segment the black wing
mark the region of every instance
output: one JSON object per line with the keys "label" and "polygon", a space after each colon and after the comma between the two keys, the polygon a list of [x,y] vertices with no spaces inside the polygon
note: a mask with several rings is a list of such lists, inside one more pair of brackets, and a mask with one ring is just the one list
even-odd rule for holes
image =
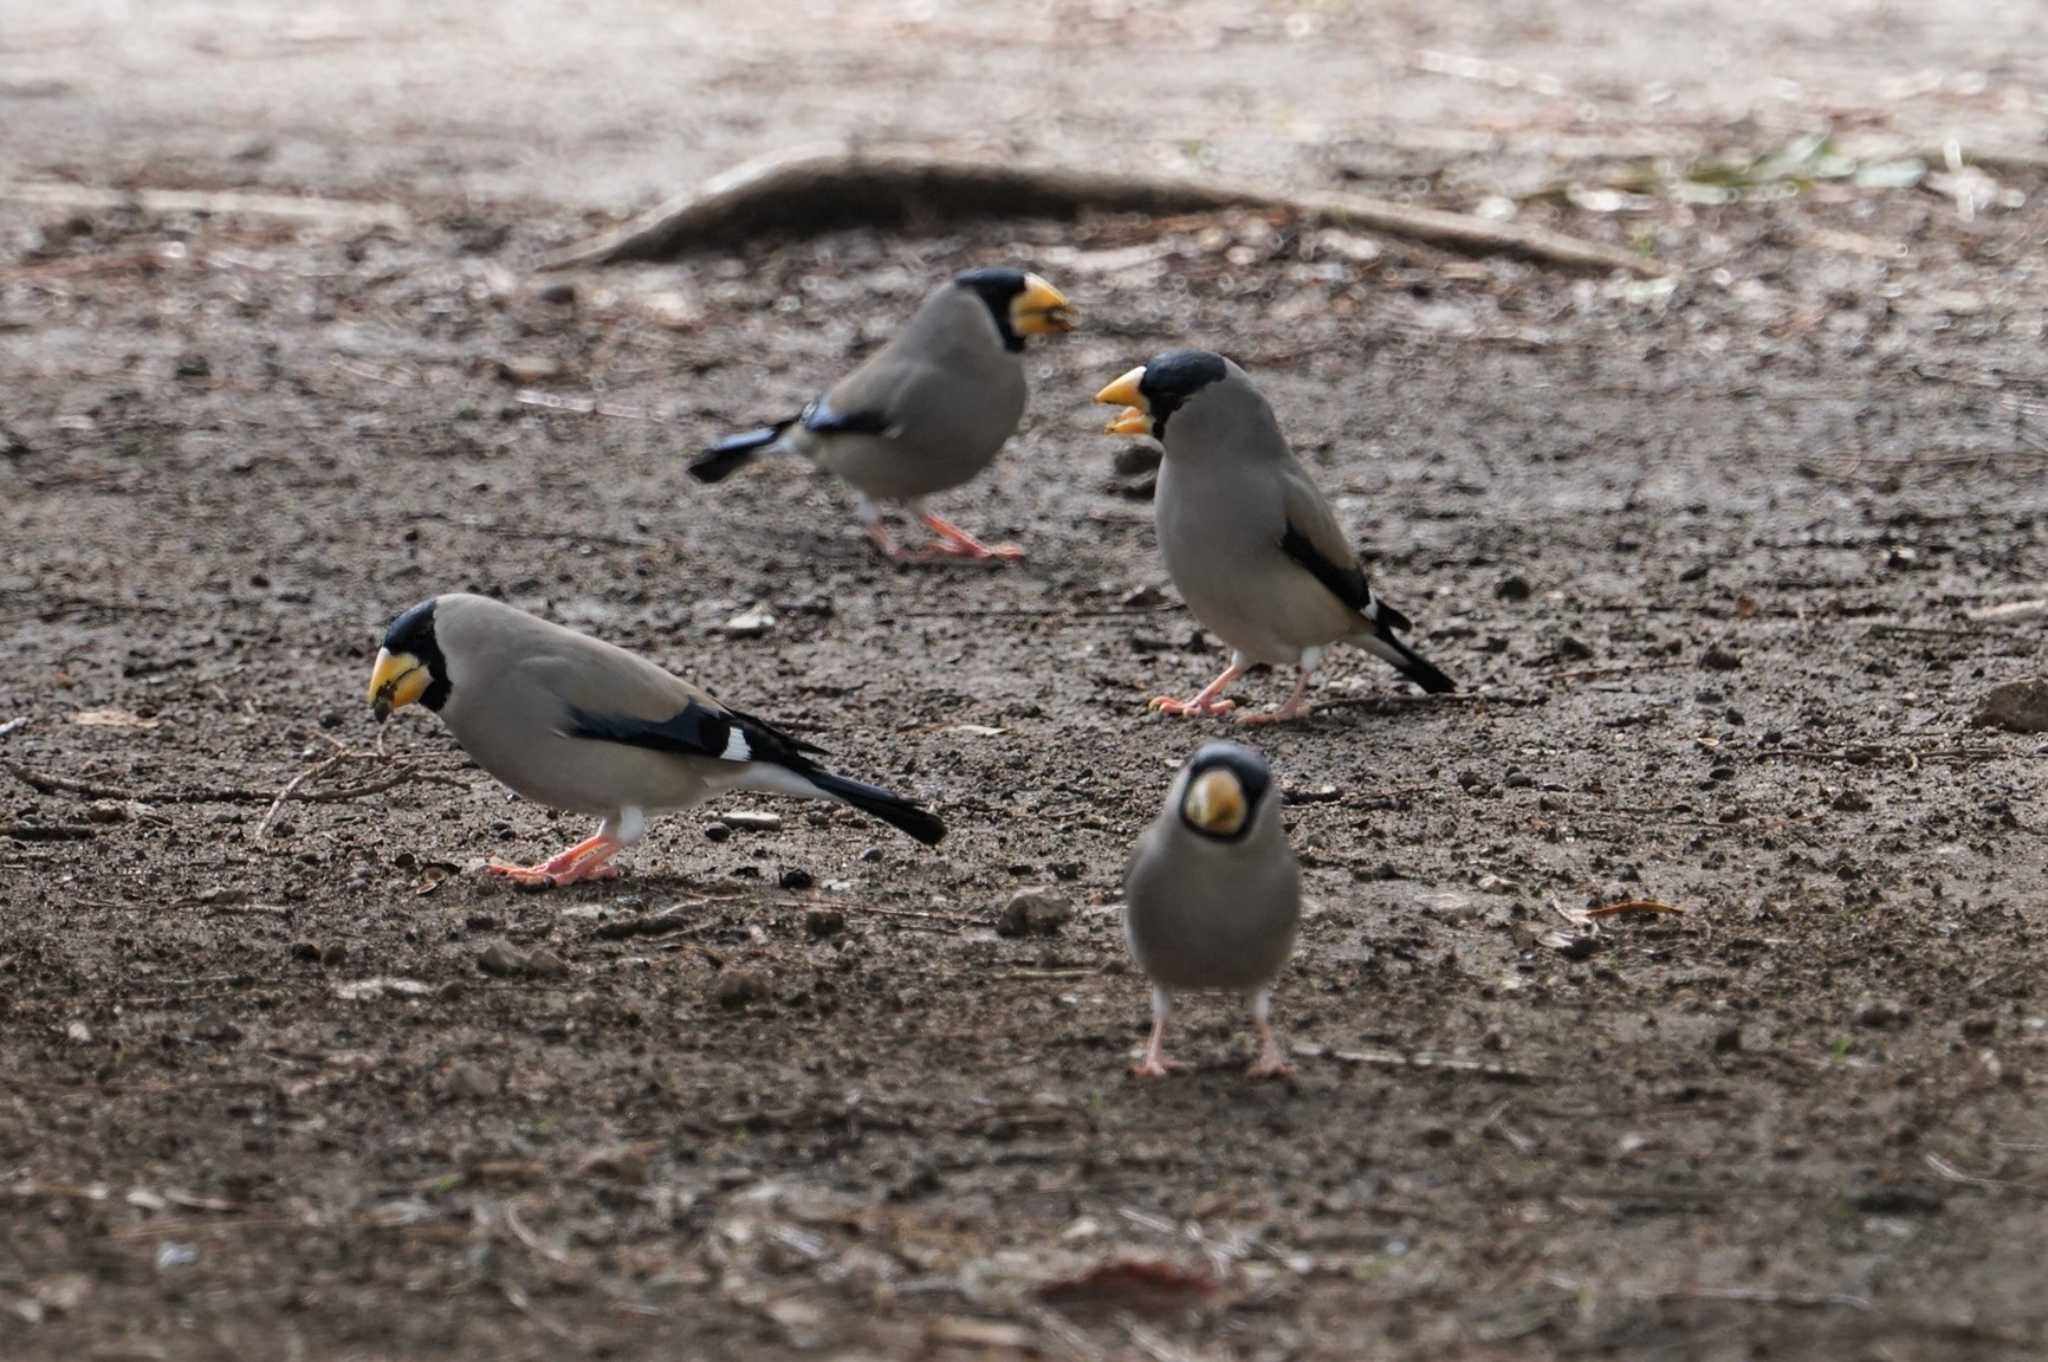
{"label": "black wing", "polygon": [[800,419],[805,430],[818,434],[854,434],[877,435],[887,433],[892,424],[887,415],[878,411],[863,411],[841,412],[833,409],[826,398],[821,396],[806,407]]}
{"label": "black wing", "polygon": [[1282,550],[1308,571],[1346,605],[1357,611],[1366,612],[1374,601],[1364,572],[1358,567],[1345,567],[1332,562],[1319,551],[1306,535],[1289,522],[1281,543]]}
{"label": "black wing", "polygon": [[825,750],[796,738],[750,716],[692,703],[666,720],[649,720],[570,707],[568,734],[573,737],[633,746],[680,755],[707,757],[739,762],[768,761],[807,773],[812,767],[804,753],[822,754]]}

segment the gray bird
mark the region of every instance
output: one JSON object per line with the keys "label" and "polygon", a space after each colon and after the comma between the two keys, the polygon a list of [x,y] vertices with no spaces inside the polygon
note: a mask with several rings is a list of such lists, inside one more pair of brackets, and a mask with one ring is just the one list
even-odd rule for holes
{"label": "gray bird", "polygon": [[[688,467],[693,477],[714,484],[763,453],[788,452],[805,456],[851,485],[866,533],[885,554],[900,559],[941,557],[1012,560],[1023,556],[1017,545],[987,545],[921,506],[921,498],[967,484],[988,467],[1017,427],[1026,406],[1027,386],[1021,358],[1027,336],[1071,330],[1074,313],[1066,297],[1041,277],[1012,269],[980,269],[964,273],[932,290],[900,334],[797,414],[768,427],[730,437],[704,451]],[[902,503],[934,533],[925,550],[900,550],[891,541],[876,502]]]}
{"label": "gray bird", "polygon": [[489,870],[530,886],[560,885],[616,875],[607,860],[642,837],[650,814],[685,808],[727,790],[751,790],[833,800],[852,806],[930,846],[945,834],[941,820],[898,795],[823,771],[808,756],[822,750],[722,704],[702,690],[634,654],[484,597],[450,592],[407,609],[389,628],[375,662],[368,697],[380,720],[416,701],[438,714],[462,747],[484,770],[533,803],[603,819],[595,835],[533,867],[491,861]]}
{"label": "gray bird", "polygon": [[1389,661],[1408,679],[1430,693],[1454,691],[1452,681],[1394,634],[1413,628],[1405,616],[1377,596],[1333,514],[1282,435],[1271,408],[1241,367],[1212,352],[1187,349],[1162,354],[1104,387],[1094,400],[1126,408],[1107,427],[1108,433],[1155,436],[1165,448],[1155,496],[1155,533],[1168,573],[1196,618],[1234,651],[1229,668],[1190,700],[1156,697],[1150,707],[1177,715],[1224,714],[1235,706],[1220,695],[1253,663],[1299,666],[1299,680],[1291,697],[1277,709],[1241,717],[1254,724],[1291,719],[1303,715],[1311,676],[1335,643],[1354,642]]}
{"label": "gray bird", "polygon": [[1140,1077],[1159,1077],[1183,1066],[1163,1055],[1164,1031],[1173,992],[1226,989],[1249,996],[1261,1042],[1260,1055],[1248,1072],[1255,1078],[1291,1073],[1269,1023],[1271,985],[1292,954],[1300,907],[1300,870],[1286,838],[1268,764],[1258,752],[1231,743],[1212,742],[1199,747],[1176,776],[1160,814],[1139,838],[1125,880],[1125,928],[1132,956],[1152,983],[1152,1030],[1144,1056],[1131,1072]]}

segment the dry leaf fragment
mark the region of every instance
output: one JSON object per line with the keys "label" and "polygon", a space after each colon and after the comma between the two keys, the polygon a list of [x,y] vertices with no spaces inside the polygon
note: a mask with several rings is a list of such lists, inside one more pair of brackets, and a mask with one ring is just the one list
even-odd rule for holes
{"label": "dry leaf fragment", "polygon": [[154,729],[160,726],[158,720],[144,717],[132,711],[114,707],[77,710],[71,717],[72,723],[84,726],[144,730]]}

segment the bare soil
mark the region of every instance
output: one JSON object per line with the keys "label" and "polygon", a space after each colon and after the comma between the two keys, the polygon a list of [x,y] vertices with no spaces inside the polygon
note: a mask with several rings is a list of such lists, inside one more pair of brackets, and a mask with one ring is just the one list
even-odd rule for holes
{"label": "bare soil", "polygon": [[[1732,5],[1663,5],[1611,34],[1607,6],[1557,4],[1500,28],[1490,6],[1055,6],[893,10],[515,9],[500,31],[463,8],[166,6],[131,24],[82,6],[0,30],[6,181],[318,195],[394,210],[392,222],[0,200],[0,1358],[2037,1358],[2046,1346],[2046,738],[1971,726],[1985,691],[2044,669],[2043,613],[1978,613],[2048,595],[2048,181],[2020,168],[1966,215],[1955,186],[1818,185],[1732,204],[1593,213],[1543,194],[1523,214],[1672,262],[1674,283],[1591,279],[1237,216],[984,225],[935,235],[838,234],[664,266],[535,277],[526,266],[701,174],[814,133],[952,134],[963,106],[1021,151],[1412,194],[1457,207],[1629,163],[1633,146],[1761,146],[1813,126],[1924,149],[1961,127],[2009,142],[2040,135],[2042,23],[2032,6],[1819,6],[1757,22]],[[1221,347],[1249,366],[1459,697],[1410,697],[1362,653],[1334,661],[1312,720],[1255,736],[1280,771],[1313,905],[1276,1009],[1298,1077],[1249,1084],[1250,1032],[1234,1001],[1183,1004],[1174,1081],[1126,1079],[1147,1015],[1114,911],[1126,851],[1190,746],[1229,727],[1148,717],[1145,697],[1195,687],[1222,665],[1158,566],[1142,472],[1118,472],[1089,393],[1163,347]],[[422,596],[481,589],[638,649],[831,749],[840,769],[928,799],[953,829],[936,853],[847,813],[763,800],[662,819],[615,883],[524,895],[470,872],[480,857],[540,858],[589,829],[509,798],[423,713],[377,733],[361,691],[382,624]],[[838,487],[791,466],[700,489],[680,469],[705,439],[791,408],[886,336],[935,277],[996,260],[1038,267],[1076,298],[1084,328],[1031,351],[1032,412],[993,476],[936,508],[1031,555],[1007,569],[894,568],[872,556]],[[1061,895],[1076,913],[1051,935],[998,936],[1002,906],[1026,887]],[[777,617],[759,638],[720,627],[755,604]],[[742,807],[782,825],[719,832]]]}

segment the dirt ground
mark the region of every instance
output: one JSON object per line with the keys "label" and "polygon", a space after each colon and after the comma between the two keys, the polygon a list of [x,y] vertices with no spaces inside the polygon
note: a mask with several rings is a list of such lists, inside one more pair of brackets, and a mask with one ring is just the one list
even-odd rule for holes
{"label": "dirt ground", "polygon": [[[2023,1359],[2048,1349],[2039,1246],[2048,1232],[2046,738],[1970,725],[1991,686],[2043,672],[2048,567],[2048,174],[1758,184],[1727,205],[1558,195],[1659,155],[1773,150],[1829,127],[1863,166],[1955,137],[2038,147],[2048,114],[2048,31],[2036,6],[1828,3],[1756,17],[1736,3],[1544,6],[1054,4],[751,7],[46,5],[0,33],[0,1210],[0,1359],[1457,1359]],[[1311,721],[1256,736],[1279,770],[1312,906],[1275,1012],[1300,1069],[1291,1083],[1248,1084],[1249,1027],[1230,999],[1181,1006],[1176,1080],[1127,1079],[1148,1016],[1115,913],[1126,852],[1189,748],[1230,726],[1148,717],[1145,697],[1199,685],[1223,661],[1164,581],[1144,495],[1088,395],[1156,350],[1195,341],[1246,363],[1458,697],[1412,697],[1370,656],[1337,658]],[[487,591],[638,649],[831,749],[838,768],[926,799],[953,829],[938,851],[816,805],[735,800],[659,821],[618,882],[529,896],[468,873],[482,856],[542,857],[588,829],[510,798],[419,711],[378,734],[361,694],[379,630],[403,606],[451,588]],[[909,237],[850,232],[662,266],[541,277],[530,264],[718,168],[796,141],[843,134],[987,140],[1011,154],[1499,207],[1669,262],[1670,282],[1604,280],[1251,216],[967,225]],[[791,409],[888,332],[947,271],[1010,260],[1044,271],[1083,308],[1083,329],[1030,351],[1031,414],[992,476],[936,507],[1031,554],[999,570],[886,567],[866,549],[842,490],[793,466],[699,488],[680,467],[705,439]],[[320,195],[312,217],[92,201],[82,188]],[[1076,911],[1051,935],[998,936],[1006,901],[1042,886]],[[1586,906],[1648,899],[1685,910],[1583,919]],[[721,629],[755,604],[777,620],[758,638]]]}

